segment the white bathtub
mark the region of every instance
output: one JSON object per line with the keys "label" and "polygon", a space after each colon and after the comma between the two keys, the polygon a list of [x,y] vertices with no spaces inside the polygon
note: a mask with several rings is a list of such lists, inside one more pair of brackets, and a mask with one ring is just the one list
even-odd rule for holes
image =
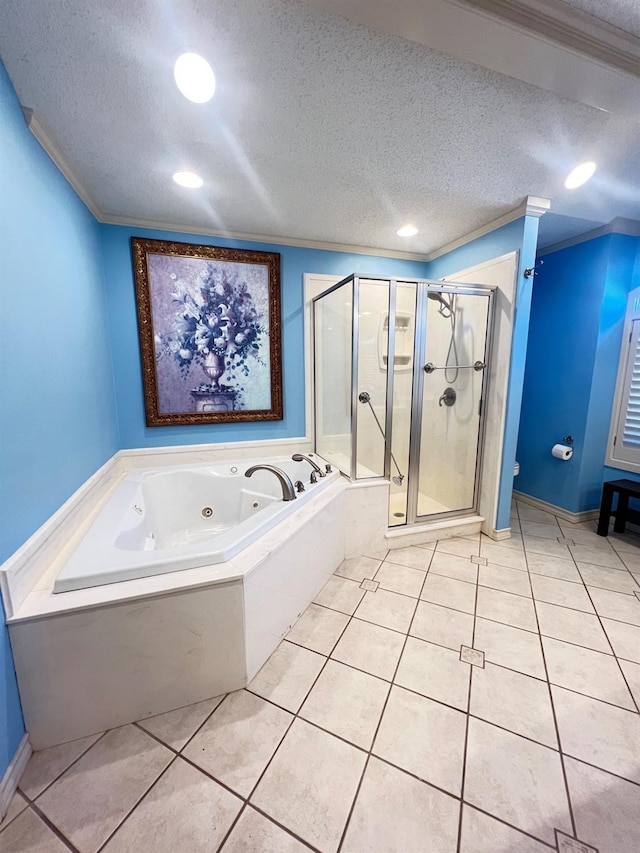
{"label": "white bathtub", "polygon": [[[340,477],[339,472],[333,470],[315,484],[310,483],[311,466],[307,461],[295,462],[288,456],[269,459],[229,461],[212,465],[193,465],[131,472],[123,479],[56,578],[53,592],[61,593],[221,563],[229,560]],[[281,484],[272,472],[259,469],[250,479],[244,476],[246,469],[259,464],[275,465],[287,474],[293,483],[301,481],[306,489],[296,494],[296,500],[284,501]],[[313,459],[324,471],[327,462],[314,454]]]}
{"label": "white bathtub", "polygon": [[[68,528],[49,550],[41,576],[8,620],[23,710],[33,748],[43,749],[205,700],[246,686],[345,557],[345,482],[336,472],[323,478],[291,502],[282,502],[279,482],[273,474],[258,472],[248,480],[243,474],[256,460],[243,461],[131,470],[94,505],[102,508],[89,530]],[[53,586],[67,555],[58,554],[66,538],[84,534],[72,557],[83,584],[103,583],[54,595]],[[293,463],[289,456],[267,460],[308,484],[311,467],[306,463]],[[145,551],[149,533],[154,532],[154,549]],[[206,519],[200,514],[205,505],[215,511]],[[135,571],[122,581],[122,571]],[[118,576],[111,571],[118,560]]]}

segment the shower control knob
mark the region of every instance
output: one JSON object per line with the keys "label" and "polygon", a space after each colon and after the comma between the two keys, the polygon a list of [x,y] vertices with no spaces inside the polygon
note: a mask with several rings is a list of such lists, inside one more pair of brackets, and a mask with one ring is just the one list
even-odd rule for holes
{"label": "shower control knob", "polygon": [[305,491],[305,487],[302,481],[298,480],[297,482],[296,480],[295,487],[297,492],[300,493]]}
{"label": "shower control knob", "polygon": [[435,365],[433,363],[429,362],[428,363],[424,365],[424,371],[429,374],[433,373],[436,369]]}

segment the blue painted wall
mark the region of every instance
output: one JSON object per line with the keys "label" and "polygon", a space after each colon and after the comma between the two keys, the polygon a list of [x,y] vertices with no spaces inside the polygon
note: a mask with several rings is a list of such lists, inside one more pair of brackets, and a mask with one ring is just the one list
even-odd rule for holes
{"label": "blue painted wall", "polygon": [[[109,225],[101,226],[107,296],[114,357],[114,371],[119,419],[119,441],[122,448],[182,445],[241,440],[260,440],[301,436],[305,431],[304,393],[303,274],[307,272],[345,276],[353,272],[386,275],[438,278],[515,250],[519,252],[519,281],[513,345],[513,358],[503,456],[503,480],[501,484],[497,527],[508,527],[526,347],[531,285],[522,275],[523,270],[534,262],[539,220],[535,217],[523,217],[427,264],[418,262],[270,244],[253,243],[188,234]],[[285,416],[282,422],[204,425],[196,427],[146,427],[145,419],[130,242],[132,236],[279,252],[281,256],[284,402]]]}
{"label": "blue painted wall", "polygon": [[[345,276],[354,272],[385,275],[426,276],[426,264],[421,262],[269,244],[118,226],[102,225],[102,234],[108,306],[114,357],[114,368],[121,448],[131,448],[182,445],[244,440],[262,440],[303,436],[305,432],[303,277],[304,272]],[[146,427],[130,242],[131,236],[275,252],[281,253],[281,275],[283,354],[284,421],[203,425],[183,427]]]}
{"label": "blue painted wall", "polygon": [[[617,234],[609,234],[543,256],[544,263],[535,279],[524,387],[524,398],[518,448],[521,471],[517,484],[520,491],[575,512],[596,508],[599,503],[603,479],[634,475],[615,469],[605,469],[604,464],[628,292],[640,284],[639,271],[633,274],[640,247],[638,238]],[[574,437],[574,457],[566,463],[550,456],[550,447],[568,433]]]}
{"label": "blue painted wall", "polygon": [[[3,319],[0,341],[0,507],[0,562],[10,556],[117,448],[116,412],[100,253],[100,232],[95,220],[26,127],[19,102],[4,68],[0,63],[0,258],[0,297]],[[0,632],[0,778],[12,757],[24,732],[6,627]]]}
{"label": "blue painted wall", "polygon": [[429,278],[438,279],[516,250],[519,252],[511,364],[503,445],[502,466],[497,515],[494,526],[498,529],[509,527],[510,508],[513,485],[513,468],[515,460],[522,400],[522,394],[532,293],[532,278],[526,279],[523,271],[534,264],[537,241],[539,218],[528,216],[508,224],[453,251],[431,262],[428,268]]}

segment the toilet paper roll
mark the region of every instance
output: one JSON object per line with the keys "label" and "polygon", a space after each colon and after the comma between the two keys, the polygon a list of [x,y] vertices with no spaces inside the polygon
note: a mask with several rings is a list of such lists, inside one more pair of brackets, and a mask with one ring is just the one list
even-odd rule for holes
{"label": "toilet paper roll", "polygon": [[571,459],[573,452],[573,448],[570,446],[562,444],[555,444],[552,448],[551,452],[553,457],[560,459],[564,461]]}

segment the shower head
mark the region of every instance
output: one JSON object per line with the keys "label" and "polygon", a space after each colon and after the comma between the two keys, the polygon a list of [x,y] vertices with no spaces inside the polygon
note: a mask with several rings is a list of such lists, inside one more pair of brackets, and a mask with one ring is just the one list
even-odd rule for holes
{"label": "shower head", "polygon": [[448,304],[440,292],[430,291],[428,294],[428,298],[439,302],[443,304],[448,306]]}
{"label": "shower head", "polygon": [[396,485],[401,487],[404,479],[404,475],[400,474],[397,476],[392,477],[392,482]]}
{"label": "shower head", "polygon": [[[439,306],[438,310],[440,314],[446,318],[453,316],[453,296],[450,296],[448,301],[441,293],[435,291],[428,291],[428,298],[438,302]],[[445,313],[446,310],[449,313]]]}

